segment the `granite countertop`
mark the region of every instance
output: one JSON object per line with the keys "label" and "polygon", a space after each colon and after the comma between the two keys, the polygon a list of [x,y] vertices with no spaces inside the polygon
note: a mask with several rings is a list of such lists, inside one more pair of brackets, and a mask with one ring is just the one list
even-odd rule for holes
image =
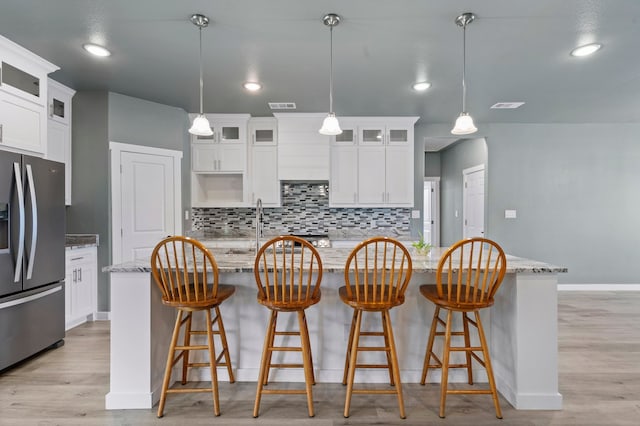
{"label": "granite countertop", "polygon": [[[248,249],[210,248],[218,265],[220,273],[239,272],[247,272],[252,273],[255,259],[255,251]],[[562,273],[567,272],[567,268],[509,255],[507,255],[507,273]],[[323,264],[323,271],[329,273],[342,273],[348,256],[352,250],[345,248],[318,248]],[[438,260],[447,248],[432,248],[430,255],[424,256],[418,255],[413,248],[409,249],[412,257],[413,271],[417,273],[421,272],[436,273]],[[102,268],[103,272],[151,272],[149,260],[138,260]]]}
{"label": "granite countertop", "polygon": [[[400,233],[395,231],[391,228],[386,228],[361,230],[353,228],[345,228],[338,230],[332,230],[327,233],[329,239],[335,241],[359,241],[376,236],[387,236],[402,241],[414,241],[418,238],[412,237],[410,233]],[[232,230],[228,231],[212,230],[200,231],[189,231],[185,233],[186,236],[197,239],[206,244],[207,241],[222,240],[242,240],[255,241],[255,230]],[[265,241],[273,237],[280,235],[286,235],[290,232],[282,231],[265,231],[261,240]]]}
{"label": "granite countertop", "polygon": [[97,247],[99,244],[99,234],[65,234],[65,248],[75,249],[76,248],[93,247]]}

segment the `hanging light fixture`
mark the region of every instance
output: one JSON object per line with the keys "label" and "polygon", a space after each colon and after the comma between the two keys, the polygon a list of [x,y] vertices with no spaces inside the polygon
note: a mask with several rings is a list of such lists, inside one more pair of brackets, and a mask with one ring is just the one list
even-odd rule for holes
{"label": "hanging light fixture", "polygon": [[462,85],[463,92],[462,97],[462,111],[456,120],[454,127],[451,131],[452,134],[457,135],[465,135],[475,133],[477,129],[474,124],[471,116],[466,111],[466,84],[465,80],[466,64],[466,26],[475,20],[475,14],[467,12],[457,17],[455,21],[457,25],[463,27],[463,62]]}
{"label": "hanging light fixture", "polygon": [[203,81],[202,48],[202,29],[208,26],[209,18],[201,14],[195,14],[191,16],[190,21],[199,28],[199,39],[200,49],[199,53],[200,63],[200,81],[199,79],[200,106],[199,115],[194,119],[191,127],[188,131],[192,134],[198,136],[211,136],[213,132],[207,119],[203,112]]}
{"label": "hanging light fixture", "polygon": [[332,36],[333,27],[339,24],[340,20],[340,16],[336,14],[331,13],[324,16],[323,19],[324,24],[330,28],[330,81],[329,79],[330,87],[329,94],[330,106],[328,115],[324,120],[322,126],[319,130],[320,134],[332,136],[341,134],[342,132],[337,119],[333,110],[333,83],[332,79],[333,67],[333,59]]}

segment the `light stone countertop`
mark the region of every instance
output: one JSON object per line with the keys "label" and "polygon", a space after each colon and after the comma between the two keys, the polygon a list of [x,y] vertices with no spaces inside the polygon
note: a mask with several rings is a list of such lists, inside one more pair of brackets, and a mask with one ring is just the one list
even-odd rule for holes
{"label": "light stone countertop", "polygon": [[65,249],[73,249],[89,247],[95,247],[99,246],[99,234],[65,234]]}
{"label": "light stone countertop", "polygon": [[[255,250],[249,250],[222,248],[210,248],[218,265],[220,273],[239,272],[245,272],[252,273],[255,259]],[[507,273],[566,273],[568,268],[553,265],[538,261],[507,255]],[[323,264],[323,271],[329,273],[343,273],[346,260],[352,249],[344,248],[317,248]],[[430,255],[424,256],[418,255],[413,248],[409,248],[412,257],[413,271],[417,273],[422,272],[433,273],[437,271],[438,260],[447,248],[432,248]],[[102,269],[103,272],[151,272],[150,260],[138,260],[115,265],[107,266]]]}

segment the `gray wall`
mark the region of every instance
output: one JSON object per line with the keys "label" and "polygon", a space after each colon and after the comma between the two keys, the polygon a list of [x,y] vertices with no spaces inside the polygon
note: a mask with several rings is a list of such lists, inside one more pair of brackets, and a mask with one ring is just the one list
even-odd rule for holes
{"label": "gray wall", "polygon": [[100,242],[98,249],[98,310],[103,311],[108,309],[108,288],[106,279],[100,271],[101,267],[109,264],[110,255],[109,244],[109,215],[108,130],[108,93],[103,91],[78,91],[73,98],[72,147],[72,205],[67,208],[67,232],[98,234]]}
{"label": "gray wall", "polygon": [[[637,188],[640,181],[640,124],[491,124],[480,126],[477,137],[485,137],[488,151],[486,201],[486,235],[500,243],[509,254],[540,260],[567,267],[570,272],[559,275],[559,283],[596,284],[600,283],[629,284],[640,284],[640,268],[638,244],[640,237],[640,199]],[[440,137],[449,135],[450,123],[416,125],[416,149],[424,143],[424,137]],[[416,209],[422,206],[422,177],[416,177]],[[517,209],[517,219],[504,219],[504,209]],[[422,151],[416,151],[417,156],[423,157]]]}
{"label": "gray wall", "polygon": [[[487,161],[487,146],[483,137],[474,139],[462,139],[441,151],[440,219],[441,223],[440,232],[440,245],[449,246],[463,238],[463,170],[467,168],[485,164],[485,182],[488,168]],[[487,188],[485,188],[485,202],[487,193]],[[454,215],[457,210],[458,216]]]}
{"label": "gray wall", "polygon": [[[73,130],[72,151],[73,155],[72,204],[67,210],[67,233],[97,233],[101,236],[98,251],[98,311],[109,311],[109,290],[108,275],[101,272],[101,268],[111,263],[110,215],[109,192],[109,141],[169,149],[189,152],[187,132],[188,116],[184,110],[114,93],[100,92],[78,92],[73,98]],[[182,163],[183,189],[183,205],[190,205],[189,180],[190,160],[188,154]],[[190,223],[184,228],[190,229]]]}
{"label": "gray wall", "polygon": [[[638,187],[640,180],[640,124],[493,124],[488,127],[487,138],[489,160],[488,179],[488,215],[487,220],[489,235],[499,241],[510,254],[542,260],[568,267],[569,273],[558,276],[561,283],[640,283],[640,218],[640,199]],[[504,219],[504,209],[517,209],[517,219]]]}

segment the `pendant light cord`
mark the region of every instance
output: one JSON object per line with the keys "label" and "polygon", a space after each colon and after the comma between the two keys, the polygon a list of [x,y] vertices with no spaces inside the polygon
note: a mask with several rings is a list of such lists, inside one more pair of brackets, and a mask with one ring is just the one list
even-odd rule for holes
{"label": "pendant light cord", "polygon": [[330,101],[330,106],[329,110],[330,114],[333,113],[333,83],[332,79],[333,69],[333,54],[332,39],[333,25],[331,25],[330,28],[330,91],[329,95]]}
{"label": "pendant light cord", "polygon": [[200,46],[199,50],[200,64],[200,115],[203,115],[203,69],[202,48],[202,26],[199,26],[199,40]]}
{"label": "pendant light cord", "polygon": [[466,22],[463,26],[463,62],[462,85],[463,91],[462,96],[462,111],[466,113],[466,81],[465,83],[466,70]]}

